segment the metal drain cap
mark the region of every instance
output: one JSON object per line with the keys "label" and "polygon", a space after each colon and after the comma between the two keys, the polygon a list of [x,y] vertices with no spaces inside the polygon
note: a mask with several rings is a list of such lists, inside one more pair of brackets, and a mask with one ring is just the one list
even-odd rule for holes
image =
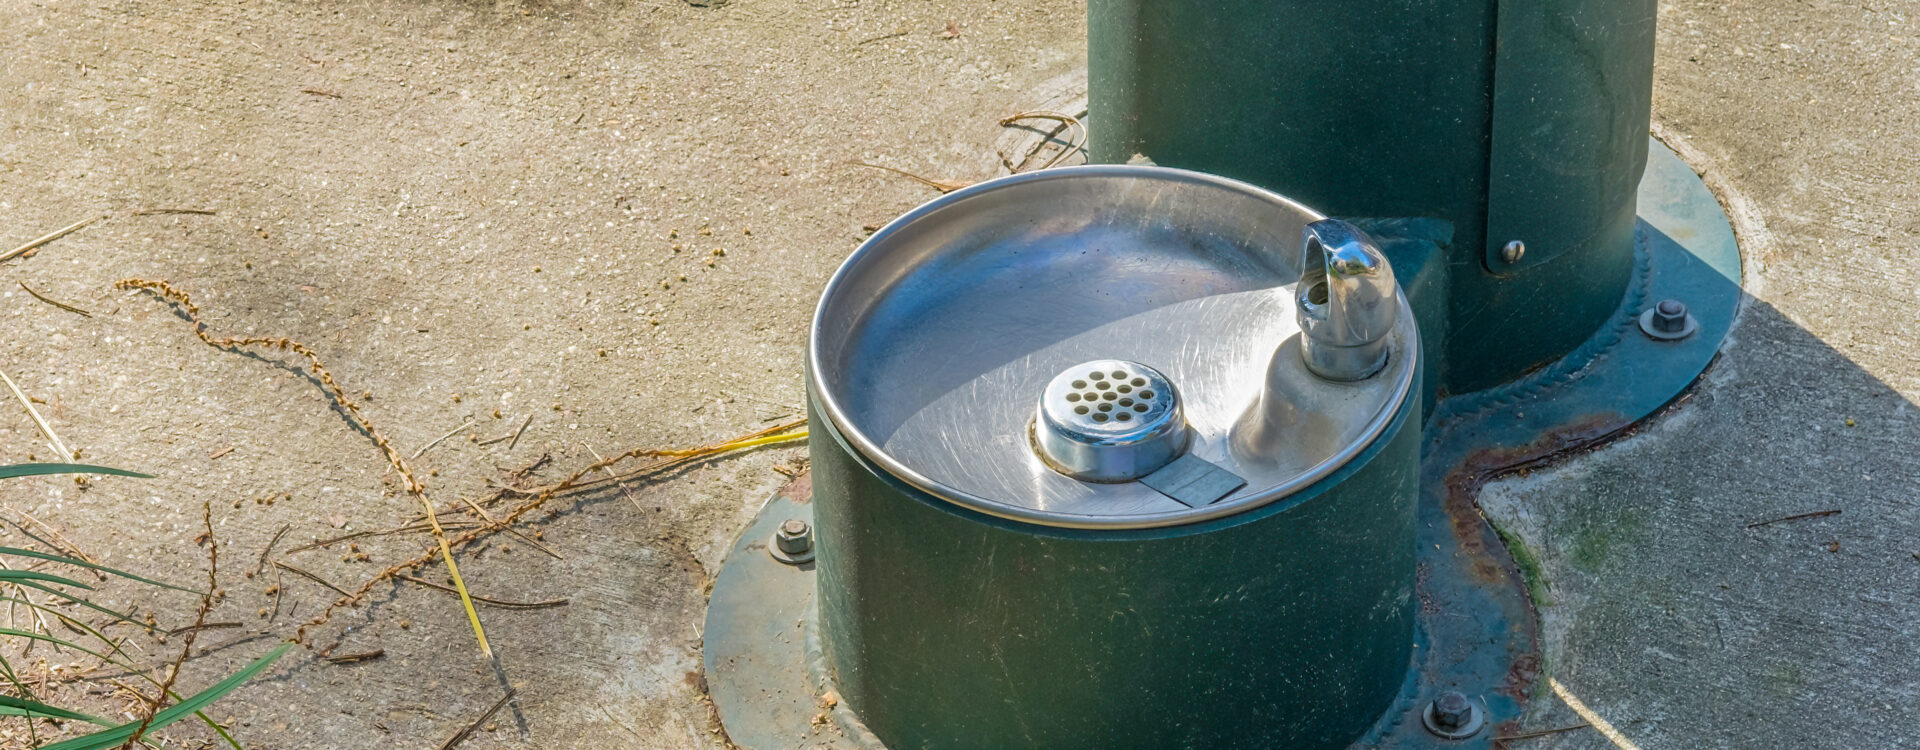
{"label": "metal drain cap", "polygon": [[1071,367],[1053,378],[1042,393],[1033,428],[1033,440],[1038,454],[1051,468],[1081,481],[1106,483],[1129,482],[1156,471],[1187,451],[1191,436],[1173,384],[1159,372],[1140,363],[1117,360],[1096,360]]}

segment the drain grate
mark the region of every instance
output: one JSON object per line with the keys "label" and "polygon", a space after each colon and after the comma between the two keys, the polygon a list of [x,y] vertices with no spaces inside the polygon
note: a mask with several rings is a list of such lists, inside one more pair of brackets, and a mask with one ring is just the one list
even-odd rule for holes
{"label": "drain grate", "polygon": [[1175,387],[1162,374],[1143,364],[1118,360],[1096,360],[1071,367],[1054,377],[1043,392],[1034,426],[1034,443],[1042,458],[1053,468],[1085,482],[1130,482],[1160,468],[1185,452],[1190,437]]}

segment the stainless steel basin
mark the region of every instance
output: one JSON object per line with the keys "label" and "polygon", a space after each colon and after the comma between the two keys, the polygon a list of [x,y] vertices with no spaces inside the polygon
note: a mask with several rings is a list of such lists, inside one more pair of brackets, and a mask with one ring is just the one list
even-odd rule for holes
{"label": "stainless steel basin", "polygon": [[[1344,382],[1314,375],[1301,362],[1301,341],[1295,287],[1303,275],[1303,230],[1324,216],[1279,195],[1229,179],[1153,166],[1087,166],[1019,175],[957,191],[906,214],[869,238],[830,281],[816,313],[810,351],[811,380],[822,412],[860,454],[900,480],[943,500],[996,516],[1047,525],[1086,528],[1137,528],[1192,523],[1279,501],[1343,465],[1379,434],[1411,389],[1419,343],[1403,294],[1389,292],[1399,312],[1385,338],[1386,365],[1369,377]],[[1096,360],[1135,361],[1161,373],[1176,386],[1192,433],[1188,452],[1246,480],[1245,486],[1214,503],[1191,508],[1139,482],[1084,482],[1062,473],[1036,455],[1031,434],[1037,400],[1054,377],[1070,366]]]}

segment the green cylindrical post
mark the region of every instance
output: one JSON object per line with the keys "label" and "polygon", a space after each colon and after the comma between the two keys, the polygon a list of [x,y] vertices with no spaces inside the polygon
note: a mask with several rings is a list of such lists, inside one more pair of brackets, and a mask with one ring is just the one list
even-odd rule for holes
{"label": "green cylindrical post", "polygon": [[1443,356],[1432,362],[1442,392],[1461,393],[1499,385],[1570,352],[1614,312],[1633,273],[1636,188],[1647,158],[1655,0],[1486,0],[1089,0],[1089,99],[1094,161],[1124,162],[1140,154],[1159,164],[1222,174],[1261,184],[1335,216],[1440,218],[1452,223],[1445,320],[1422,320],[1423,336],[1444,338]]}
{"label": "green cylindrical post", "polygon": [[1347,467],[1284,501],[1217,521],[1169,528],[1107,531],[1043,527],[976,514],[910,487],[862,458],[816,408],[812,466],[818,553],[820,632],[833,688],[888,747],[921,750],[1049,748],[1260,750],[1339,750],[1363,733],[1400,692],[1411,660],[1418,395],[1403,404],[1386,434]]}

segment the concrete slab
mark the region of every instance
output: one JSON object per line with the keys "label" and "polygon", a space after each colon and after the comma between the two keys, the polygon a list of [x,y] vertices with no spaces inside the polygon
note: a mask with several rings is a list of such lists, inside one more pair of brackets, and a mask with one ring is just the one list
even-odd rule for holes
{"label": "concrete slab", "polygon": [[[1558,467],[1490,485],[1480,499],[1489,517],[1523,539],[1544,570],[1551,674],[1569,694],[1616,727],[1617,739],[1586,729],[1516,742],[1514,748],[1809,748],[1920,747],[1920,664],[1909,658],[1920,646],[1911,612],[1920,601],[1920,544],[1915,543],[1920,462],[1909,448],[1920,435],[1916,276],[1915,164],[1920,148],[1912,75],[1917,55],[1911,8],[1810,3],[1662,3],[1654,118],[1729,204],[1749,258],[1748,307],[1721,357],[1690,396],[1626,440]],[[1547,695],[1529,726],[1546,729],[1584,722],[1565,700]],[[1826,509],[1840,514],[1748,527],[1758,522]]]}
{"label": "concrete slab", "polygon": [[[109,288],[121,276],[165,278],[192,292],[217,332],[291,337],[314,347],[406,454],[472,419],[478,424],[417,460],[439,500],[478,496],[508,469],[551,453],[546,479],[621,449],[699,445],[800,414],[804,327],[823,280],[865,232],[935,194],[927,185],[849,163],[863,160],[944,179],[978,180],[1006,172],[991,150],[1002,117],[1030,106],[1029,93],[1083,59],[1083,6],[1040,2],[633,2],[11,3],[0,14],[0,244],[9,247],[98,212],[109,218],[0,268],[0,362],[89,460],[161,474],[151,481],[20,480],[0,487],[0,500],[57,528],[95,556],[170,580],[197,581],[206,559],[195,545],[202,501],[213,501],[229,596],[211,619],[245,626],[209,632],[181,684],[203,686],[289,634],[333,594],[288,575],[284,611],[269,623],[271,574],[244,580],[273,533],[291,523],[282,550],[321,536],[400,526],[416,513],[375,449],[287,367],[205,347],[159,302]],[[475,593],[511,600],[570,599],[559,609],[481,611],[518,699],[462,748],[724,747],[703,699],[698,648],[706,585],[737,531],[785,478],[771,469],[804,454],[789,446],[698,466],[659,484],[593,494],[535,525],[564,561],[507,538],[462,565]],[[384,648],[384,658],[338,667],[299,652],[215,711],[250,748],[439,747],[503,692],[451,596],[410,585],[378,588],[372,607],[338,615],[318,636],[344,653]],[[297,553],[288,560],[348,587],[421,550],[425,536],[364,539],[368,562],[342,561],[343,549]],[[0,404],[0,463],[47,453],[28,418],[9,400]],[[185,626],[196,602],[115,588],[105,596]],[[19,283],[95,314],[86,319],[31,299]],[[117,712],[122,699],[87,695],[79,682],[67,694],[92,708]],[[475,444],[511,432],[533,415],[519,444]],[[168,735],[191,744],[209,733],[186,725]],[[170,207],[218,213],[136,215]]]}
{"label": "concrete slab", "polygon": [[[0,6],[0,178],[0,248],[100,212],[110,218],[0,268],[0,362],[89,460],[161,473],[154,481],[32,479],[0,486],[0,500],[55,527],[102,560],[174,580],[195,580],[205,561],[193,543],[202,501],[213,501],[229,595],[212,619],[246,624],[210,634],[182,683],[201,686],[267,648],[330,595],[315,584],[287,579],[289,612],[266,620],[268,580],[238,576],[283,525],[289,542],[403,524],[414,514],[376,452],[288,368],[200,346],[161,304],[109,289],[122,276],[166,277],[194,292],[215,328],[311,343],[407,453],[471,419],[478,424],[420,459],[439,498],[478,497],[503,471],[552,454],[546,478],[617,449],[702,444],[799,411],[805,322],[819,285],[870,226],[933,195],[925,185],[847,162],[870,161],[946,180],[1001,174],[999,117],[1036,105],[1084,56],[1083,3],[1033,0],[799,3],[780,0],[384,4],[342,0],[322,3],[84,2]],[[1665,134],[1724,191],[1750,250],[1752,299],[1728,349],[1690,398],[1637,434],[1591,456],[1490,486],[1482,502],[1543,564],[1552,677],[1638,747],[1920,747],[1916,534],[1916,289],[1917,37],[1904,4],[1663,2],[1654,116]],[[505,539],[472,556],[464,569],[476,592],[505,599],[569,598],[565,608],[484,611],[505,678],[480,659],[453,600],[421,587],[380,588],[372,606],[337,616],[322,639],[386,657],[339,666],[299,653],[215,710],[250,748],[437,747],[493,703],[507,681],[520,697],[463,748],[725,747],[701,695],[697,629],[711,570],[799,451],[788,447],[705,464],[665,482],[590,495],[536,526],[563,561]],[[362,544],[369,562],[342,560],[339,548],[294,557],[330,580],[351,584],[420,550],[424,537],[394,536]],[[0,462],[45,455],[35,428],[17,408],[0,406]],[[115,587],[104,598],[181,622],[195,602]],[[1512,743],[1515,748],[1610,748],[1619,742],[1586,729]],[[1542,696],[1530,725],[1548,729],[1580,721],[1564,699]],[[78,681],[59,693],[107,713],[126,706]],[[96,313],[86,319],[31,299],[20,283]],[[1752,522],[1827,508],[1841,514],[1747,529]],[[509,433],[529,414],[535,419],[517,445],[472,443]],[[210,735],[186,725],[167,734],[189,744]],[[168,207],[217,214],[135,214]]]}

